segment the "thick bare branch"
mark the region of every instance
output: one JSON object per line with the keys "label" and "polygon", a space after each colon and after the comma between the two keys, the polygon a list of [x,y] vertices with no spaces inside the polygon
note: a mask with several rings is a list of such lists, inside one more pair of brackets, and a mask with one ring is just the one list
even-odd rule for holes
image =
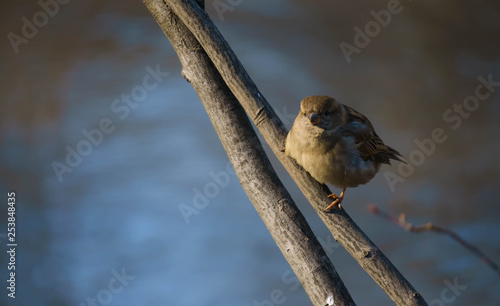
{"label": "thick bare branch", "polygon": [[306,221],[272,167],[256,134],[245,112],[225,83],[207,55],[192,34],[162,0],[145,0],[144,2],[170,41],[181,61],[184,76],[191,84],[198,94],[213,124],[243,187],[283,254],[302,284],[314,305],[324,305],[327,298],[332,295],[336,305],[354,305],[353,300]]}
{"label": "thick bare branch", "polygon": [[346,249],[389,296],[398,305],[427,305],[423,298],[394,266],[389,260],[361,230],[352,220],[344,210],[326,214],[322,211],[329,203],[327,196],[331,193],[325,185],[319,183],[310,177],[308,173],[296,164],[292,159],[285,157],[284,153],[280,151],[284,146],[287,131],[273,109],[259,91],[230,47],[205,12],[195,4],[194,0],[168,0],[167,2],[179,17],[194,35],[207,53],[228,86],[246,111],[279,159],[330,230],[336,240],[343,245]]}

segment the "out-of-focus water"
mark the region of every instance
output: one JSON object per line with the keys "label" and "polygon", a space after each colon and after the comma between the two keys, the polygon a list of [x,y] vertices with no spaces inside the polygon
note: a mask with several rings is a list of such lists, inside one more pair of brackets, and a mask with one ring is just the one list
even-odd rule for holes
{"label": "out-of-focus water", "polygon": [[[194,90],[180,75],[181,66],[168,41],[142,3],[110,1],[67,2],[43,23],[22,42],[12,47],[8,33],[23,35],[23,23],[43,11],[39,3],[28,1],[2,3],[2,84],[0,151],[0,200],[1,280],[7,280],[7,192],[14,190],[17,195],[17,298],[11,301],[2,290],[1,305],[91,305],[93,299],[99,305],[271,305],[272,295],[281,290],[283,296],[272,305],[306,305],[310,302],[228,166],[228,159]],[[500,5],[489,1],[464,2],[444,1],[437,3],[401,1],[395,12],[364,47],[352,54],[349,64],[338,45],[344,42],[355,46],[355,27],[363,28],[385,9],[393,1],[207,1],[206,8],[260,89],[289,128],[304,96],[328,93],[368,116],[384,141],[412,159],[413,173],[401,172],[397,166],[385,167],[371,183],[348,191],[343,207],[432,305],[495,305],[500,298],[500,277],[456,242],[434,233],[411,234],[365,211],[368,202],[394,213],[406,212],[408,219],[416,224],[430,221],[453,230],[496,261],[500,261],[499,152],[499,85],[481,89],[479,95],[488,97],[476,104],[466,96],[477,95],[478,77],[500,82],[499,37]],[[344,250],[332,241],[328,231],[280,165],[273,163],[322,243],[358,305],[387,305],[392,303],[385,294]],[[417,143],[429,138],[438,127],[447,139],[435,146],[428,155],[418,153]],[[385,178],[390,171],[402,178],[391,189]],[[85,156],[66,158],[71,150],[83,152]],[[191,216],[184,217],[180,209],[191,209]],[[230,6],[223,13],[218,6],[222,2]],[[448,287],[456,281],[460,286],[454,291]]]}

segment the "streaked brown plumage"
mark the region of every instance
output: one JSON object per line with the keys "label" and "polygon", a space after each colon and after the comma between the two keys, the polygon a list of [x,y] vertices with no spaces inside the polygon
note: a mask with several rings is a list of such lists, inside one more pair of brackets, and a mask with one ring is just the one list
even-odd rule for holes
{"label": "streaked brown plumage", "polygon": [[301,109],[286,139],[285,153],[294,159],[317,180],[322,183],[328,183],[344,189],[340,196],[330,195],[335,200],[325,211],[329,210],[336,205],[340,206],[346,187],[354,187],[369,182],[377,173],[381,164],[390,164],[391,159],[401,161],[399,152],[384,144],[376,133],[371,123],[365,116],[351,108],[338,102],[334,98],[327,96],[310,96],[302,100]]}

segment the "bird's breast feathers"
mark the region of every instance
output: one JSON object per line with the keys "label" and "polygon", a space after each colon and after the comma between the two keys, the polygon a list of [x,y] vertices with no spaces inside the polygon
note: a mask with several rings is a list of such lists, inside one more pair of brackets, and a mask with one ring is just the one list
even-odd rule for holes
{"label": "bird's breast feathers", "polygon": [[322,183],[328,183],[340,188],[347,187],[355,187],[361,184],[365,184],[373,178],[378,171],[379,165],[369,160],[363,160],[355,146],[355,140],[351,137],[338,137],[338,141],[329,147],[322,146],[323,142],[317,139],[313,139],[299,135],[295,135],[292,131],[287,137],[286,146],[286,154],[294,159],[318,181]]}

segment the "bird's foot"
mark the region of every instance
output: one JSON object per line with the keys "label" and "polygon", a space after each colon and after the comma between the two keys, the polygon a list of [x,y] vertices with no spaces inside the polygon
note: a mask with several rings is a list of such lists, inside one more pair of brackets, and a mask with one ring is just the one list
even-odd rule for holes
{"label": "bird's foot", "polygon": [[339,198],[335,193],[331,193],[333,194],[328,195],[328,198],[333,198],[335,200]]}
{"label": "bird's foot", "polygon": [[331,194],[327,197],[329,198],[333,198],[334,200],[324,211],[324,212],[328,212],[334,208],[334,207],[338,207],[338,210],[342,210],[342,208],[341,203],[344,197],[345,189],[346,189],[345,187],[339,197],[334,193]]}
{"label": "bird's foot", "polygon": [[332,210],[335,207],[337,207],[339,211],[340,210],[342,209],[341,202],[342,202],[342,198],[338,197],[334,194],[332,194],[327,197],[331,197],[335,199],[334,200],[325,210],[324,208],[324,212],[328,212]]}

